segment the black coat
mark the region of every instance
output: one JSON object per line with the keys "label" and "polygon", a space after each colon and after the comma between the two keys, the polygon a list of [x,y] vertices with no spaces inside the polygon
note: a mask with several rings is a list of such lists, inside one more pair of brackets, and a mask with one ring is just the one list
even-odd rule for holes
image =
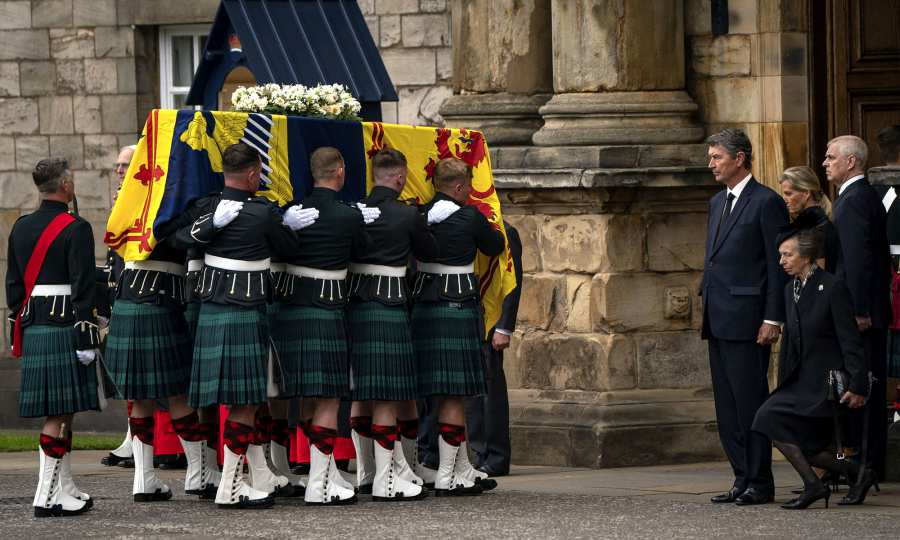
{"label": "black coat", "polygon": [[522,261],[522,245],[517,229],[508,223],[504,223],[510,250],[513,261],[516,280],[516,286],[505,298],[502,305],[501,315],[495,327],[511,332],[515,331],[518,310],[520,302],[523,276]]}
{"label": "black coat", "polygon": [[776,240],[779,230],[788,223],[788,213],[783,199],[772,190],[751,179],[735,202],[734,207],[719,231],[719,222],[726,204],[726,190],[719,192],[710,200],[708,234],[701,292],[703,303],[703,323],[701,335],[703,339],[715,338],[727,340],[755,341],[764,320],[784,321],[784,306],[781,291],[786,277],[779,264]]}
{"label": "black coat", "polygon": [[835,276],[846,282],[849,289],[856,316],[871,316],[873,328],[885,328],[891,323],[890,296],[891,272],[889,248],[886,230],[886,214],[880,198],[872,186],[863,178],[849,185],[833,204],[833,219],[841,239],[842,257]]}
{"label": "black coat", "polygon": [[833,369],[845,369],[850,375],[850,391],[862,395],[866,394],[868,366],[861,337],[856,324],[848,289],[844,283],[825,271],[817,270],[808,280],[801,293],[799,303],[793,302],[793,279],[788,283],[784,290],[787,318],[780,352],[779,371],[779,384],[774,393],[789,401],[795,414],[803,416],[830,416],[832,412],[831,405],[827,402],[825,380],[827,371]]}

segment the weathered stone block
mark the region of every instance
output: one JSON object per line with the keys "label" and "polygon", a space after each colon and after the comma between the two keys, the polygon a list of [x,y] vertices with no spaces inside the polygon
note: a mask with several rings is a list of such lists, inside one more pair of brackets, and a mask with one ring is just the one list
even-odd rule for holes
{"label": "weathered stone block", "polygon": [[115,57],[129,57],[134,55],[134,31],[129,27],[96,27],[95,46],[96,58]]}
{"label": "weathered stone block", "polygon": [[448,86],[430,86],[419,88],[404,88],[399,91],[398,121],[404,124],[438,126],[443,124],[443,119],[439,113],[440,105],[452,95],[452,88]]}
{"label": "weathered stone block", "polygon": [[583,335],[530,333],[524,338],[519,352],[520,374],[523,388],[535,389],[599,391],[633,388],[635,384],[634,357],[634,345],[627,337],[619,335]]}
{"label": "weathered stone block", "polygon": [[18,170],[23,171],[32,171],[37,162],[50,156],[49,147],[49,141],[47,137],[39,136],[16,137],[15,147],[16,161]]}
{"label": "weathered stone block", "polygon": [[39,98],[40,128],[42,134],[69,134],[74,132],[73,107],[73,100],[71,96],[53,96]]}
{"label": "weathered stone block", "polygon": [[132,95],[101,96],[101,108],[103,124],[103,131],[109,133],[133,133],[138,131],[137,122],[137,108],[136,97]]}
{"label": "weathered stone block", "polygon": [[86,169],[99,170],[109,170],[117,157],[119,148],[118,139],[115,135],[84,135],[84,166]]}
{"label": "weathered stone block", "polygon": [[30,2],[26,1],[4,1],[0,3],[0,29],[27,29],[31,27],[31,9]]}
{"label": "weathered stone block", "polygon": [[192,0],[188,2],[181,0],[155,0],[151,3],[144,0],[119,0],[117,9],[118,25],[161,25],[166,24],[201,23],[212,22],[220,3],[220,0]]}
{"label": "weathered stone block", "polygon": [[559,328],[565,319],[566,303],[566,283],[564,277],[552,275],[525,275],[523,279],[521,297],[517,321],[518,325],[546,330],[552,327]]}
{"label": "weathered stone block", "polygon": [[[106,222],[109,215],[109,209],[105,208],[82,208],[80,203],[79,215],[91,223],[94,240],[94,249],[95,257],[101,261],[105,259],[106,255],[106,247],[103,242],[103,238],[106,228]],[[81,175],[76,172],[76,188],[80,202],[82,198],[82,188]]]}
{"label": "weathered stone block", "polygon": [[86,91],[93,94],[101,94],[116,93],[118,89],[117,73],[118,69],[116,59],[86,59],[84,62]]}
{"label": "weathered stone block", "polygon": [[707,0],[684,0],[684,20],[685,34],[690,36],[711,34],[711,23],[710,2]]}
{"label": "weathered stone block", "polygon": [[403,15],[402,20],[402,39],[404,47],[441,46],[446,46],[450,44],[450,33],[449,16],[442,14],[428,15]]}
{"label": "weathered stone block", "polygon": [[569,271],[589,273],[612,271],[628,271],[639,270],[643,263],[643,227],[640,216],[630,215],[577,215],[551,218],[541,227],[542,243],[542,259],[544,268],[553,271]]}
{"label": "weathered stone block", "polygon": [[50,155],[56,157],[63,157],[67,159],[70,169],[79,169],[84,168],[84,156],[83,139],[81,135],[64,135],[60,136],[49,136]]}
{"label": "weathered stone block", "polygon": [[421,49],[392,49],[382,51],[381,55],[393,83],[398,86],[411,85],[425,85],[434,84],[436,80],[436,69],[435,54],[433,50]]}
{"label": "weathered stone block", "polygon": [[760,77],[741,77],[739,78],[718,78],[695,81],[695,91],[694,96],[698,103],[702,119],[706,123],[746,123],[759,122],[762,116],[762,109],[760,101]]}
{"label": "weathered stone block", "polygon": [[453,71],[453,66],[452,49],[448,47],[449,48],[442,48],[436,52],[437,77],[439,81],[448,81],[452,79]]}
{"label": "weathered stone block", "polygon": [[134,93],[137,91],[135,66],[135,58],[120,58],[116,60],[117,66],[117,71],[118,93]]}
{"label": "weathered stone block", "polygon": [[695,74],[702,77],[747,76],[751,75],[751,36],[738,34],[713,37],[709,36],[696,37],[691,40],[692,60],[692,67]]}
{"label": "weathered stone block", "polygon": [[703,270],[706,238],[707,217],[705,214],[685,213],[683,214],[657,214],[650,217],[647,235],[648,269],[654,271],[663,271]]}
{"label": "weathered stone block", "polygon": [[730,0],[728,4],[729,16],[729,33],[734,34],[753,34],[757,32],[758,26],[758,4],[759,0]]}
{"label": "weathered stone block", "polygon": [[26,96],[45,95],[54,94],[56,90],[56,66],[54,62],[45,61],[31,62],[26,61],[20,64],[20,75],[21,93]]}
{"label": "weathered stone block", "polygon": [[0,62],[0,97],[14,97],[20,95],[20,81],[19,64],[12,62]]}
{"label": "weathered stone block", "polygon": [[688,388],[705,388],[711,386],[707,346],[701,339],[698,332],[692,330],[683,332],[669,332],[645,334],[639,334],[634,337],[637,351],[637,379],[638,387],[644,389]]}
{"label": "weathered stone block", "polygon": [[111,171],[108,167],[104,170],[84,170],[74,171],[75,175],[76,189],[78,194],[79,206],[88,209],[103,209],[108,210],[110,207],[110,179]]}
{"label": "weathered stone block", "polygon": [[73,9],[74,25],[87,27],[108,25],[112,26],[117,24],[116,9],[116,0],[73,0]]}
{"label": "weathered stone block", "polygon": [[659,331],[674,330],[686,330],[692,328],[692,323],[699,320],[700,302],[693,302],[691,316],[683,319],[665,319],[666,289],[685,286],[692,296],[696,294],[702,274],[694,272],[658,274],[646,273],[613,274],[605,273],[596,275],[593,279],[591,295],[592,312],[591,319],[595,332]]}
{"label": "weathered stone block", "polygon": [[74,96],[73,100],[74,110],[74,125],[76,133],[98,133],[102,131],[101,111],[100,108],[101,104],[99,96]]}
{"label": "weathered stone block", "polygon": [[372,37],[373,41],[378,45],[379,35],[379,17],[375,16],[365,16],[364,19],[368,28],[369,32]]}
{"label": "weathered stone block", "polygon": [[375,0],[375,12],[379,15],[392,14],[413,13],[417,12],[419,8],[418,4],[418,0]]}
{"label": "weathered stone block", "polygon": [[530,273],[538,272],[542,269],[541,260],[541,236],[540,231],[542,224],[546,219],[542,216],[531,216],[511,214],[503,216],[505,220],[515,227],[519,234],[522,245],[522,260],[523,272]]}
{"label": "weathered stone block", "polygon": [[47,30],[7,30],[0,33],[0,60],[41,59],[45,59],[50,57],[50,50]]}
{"label": "weathered stone block", "polygon": [[358,4],[362,13],[367,16],[375,14],[375,0],[358,0]]}
{"label": "weathered stone block", "polygon": [[56,71],[56,81],[57,93],[62,94],[71,94],[84,91],[85,87],[85,80],[84,63],[75,59],[74,61],[63,61],[57,62]]}
{"label": "weathered stone block", "polygon": [[95,34],[93,29],[82,28],[76,29],[71,28],[65,29],[59,29],[55,28],[50,30],[50,50],[53,58],[66,59],[89,58],[94,56],[94,40]]}
{"label": "weathered stone block", "polygon": [[31,2],[32,4],[32,26],[35,28],[60,28],[72,26],[73,22],[73,13],[72,0],[35,0]]}
{"label": "weathered stone block", "polygon": [[[0,136],[0,170],[12,170],[16,168],[15,159],[15,138],[8,136]],[[0,235],[2,239],[8,238],[8,236]]]}
{"label": "weathered stone block", "polygon": [[0,208],[5,209],[16,209],[26,212],[36,207],[38,199],[38,195],[33,182],[30,172],[20,171],[12,171],[8,172],[0,172]]}
{"label": "weathered stone block", "polygon": [[379,43],[380,47],[384,48],[399,44],[402,38],[400,16],[396,15],[389,15],[380,17],[379,26],[380,36]]}
{"label": "weathered stone block", "polygon": [[27,134],[37,132],[39,127],[38,112],[38,106],[36,101],[32,99],[16,98],[0,98],[0,133],[7,134]]}
{"label": "weathered stone block", "polygon": [[420,0],[419,4],[421,12],[434,13],[443,12],[447,10],[447,0]]}
{"label": "weathered stone block", "polygon": [[591,332],[592,328],[590,316],[591,312],[590,297],[591,285],[592,277],[583,275],[568,275],[566,279],[567,313],[566,332]]}

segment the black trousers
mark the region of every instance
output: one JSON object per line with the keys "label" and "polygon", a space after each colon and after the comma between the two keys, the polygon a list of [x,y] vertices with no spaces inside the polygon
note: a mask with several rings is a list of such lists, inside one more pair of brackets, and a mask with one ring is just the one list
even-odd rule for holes
{"label": "black trousers", "polygon": [[879,328],[872,328],[862,333],[864,346],[874,380],[870,399],[865,408],[860,411],[851,412],[847,417],[848,444],[859,449],[862,440],[863,414],[869,416],[867,458],[867,465],[873,469],[880,478],[884,478],[888,428],[886,403],[887,397],[887,330]]}
{"label": "black trousers", "polygon": [[771,348],[758,346],[755,341],[738,341],[722,340],[711,337],[709,341],[709,357],[718,430],[721,443],[732,467],[735,478],[734,486],[740,489],[754,488],[765,493],[773,493],[774,487],[771,465],[771,442],[763,435],[750,429],[757,411],[768,395],[767,375]]}
{"label": "black trousers", "polygon": [[509,425],[509,407],[506,381],[503,369],[503,352],[494,350],[490,343],[486,343],[483,349],[485,364],[485,375],[488,395],[471,397],[466,400],[466,420],[469,444],[475,455],[475,467],[484,468],[497,473],[509,473],[511,451]]}

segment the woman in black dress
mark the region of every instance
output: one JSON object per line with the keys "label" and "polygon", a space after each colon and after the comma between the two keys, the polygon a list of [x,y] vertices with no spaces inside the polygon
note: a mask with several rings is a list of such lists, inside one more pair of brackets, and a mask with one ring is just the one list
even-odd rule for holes
{"label": "woman in black dress", "polygon": [[824,269],[831,274],[835,273],[841,253],[840,243],[836,227],[830,220],[831,212],[831,203],[828,197],[822,190],[820,180],[814,171],[806,166],[795,166],[787,169],[783,172],[779,182],[784,200],[788,208],[791,220],[796,229],[807,229],[815,226],[821,228],[823,235],[824,249],[822,254],[816,262],[820,269]]}
{"label": "woman in black dress", "polygon": [[[830,448],[834,440],[833,422],[835,405],[826,398],[826,375],[829,370],[842,369],[850,374],[849,390],[839,400],[851,408],[861,407],[865,402],[868,367],[848,290],[844,283],[815,265],[821,251],[822,230],[790,228],[779,236],[780,263],[786,272],[794,278],[785,287],[786,320],[779,362],[779,385],[757,412],[752,429],[768,436],[801,476],[805,489],[799,497],[783,505],[787,509],[804,509],[817,500],[825,499],[827,508],[830,491],[813,471],[811,465],[853,478],[858,478],[858,467],[848,460],[838,459]],[[872,471],[866,470],[862,481],[853,487],[844,502],[859,504],[875,480]]]}

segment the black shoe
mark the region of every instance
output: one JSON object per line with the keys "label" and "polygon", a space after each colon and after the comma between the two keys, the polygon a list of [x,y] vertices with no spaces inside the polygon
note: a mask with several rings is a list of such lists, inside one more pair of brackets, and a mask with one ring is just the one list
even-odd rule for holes
{"label": "black shoe", "polygon": [[372,500],[376,502],[398,502],[420,500],[425,499],[428,495],[428,491],[423,489],[419,494],[412,496],[404,496],[403,493],[399,493],[394,497],[383,497],[373,496]]}
{"label": "black shoe", "polygon": [[162,470],[182,470],[187,468],[187,463],[186,456],[182,454],[174,455],[159,456],[158,464],[158,468]]}
{"label": "black shoe", "polygon": [[874,486],[876,491],[880,491],[878,484],[876,473],[871,469],[868,468],[864,471],[862,480],[851,487],[847,495],[838,502],[838,505],[861,505],[865,500],[869,489]]}
{"label": "black shoe", "polygon": [[41,507],[34,507],[34,517],[38,518],[53,517],[64,517],[75,516],[87,512],[90,508],[86,505],[77,510],[64,510],[61,505],[55,505],[49,508]]}
{"label": "black shoe", "polygon": [[152,493],[138,493],[133,495],[134,502],[158,502],[167,501],[172,498],[172,491],[170,490],[164,492],[159,489]]}
{"label": "black shoe", "polygon": [[435,489],[434,492],[435,496],[439,497],[452,496],[471,496],[483,494],[483,487],[477,483],[469,487],[462,487],[462,486],[451,489]]}
{"label": "black shoe", "polygon": [[489,478],[475,478],[475,484],[481,487],[483,491],[488,491],[492,490],[497,487],[498,484],[496,480]]}
{"label": "black shoe", "polygon": [[745,491],[734,500],[735,504],[741,506],[758,505],[770,503],[774,501],[774,494],[770,492],[765,493],[751,487]]}
{"label": "black shoe", "polygon": [[509,473],[509,469],[502,470],[498,470],[485,466],[476,467],[477,470],[486,474],[491,478],[507,476]]}
{"label": "black shoe", "polygon": [[831,493],[830,489],[823,484],[819,484],[819,486],[809,491],[804,491],[801,496],[786,503],[781,506],[782,508],[792,510],[800,510],[808,508],[812,504],[817,501],[823,499],[825,500],[825,508],[829,508],[829,501]]}
{"label": "black shoe", "polygon": [[270,496],[262,499],[252,500],[245,496],[241,496],[238,502],[233,504],[217,504],[217,507],[221,509],[260,509],[271,508],[275,503],[274,498]]}
{"label": "black shoe", "polygon": [[737,498],[740,495],[746,490],[742,489],[744,488],[732,487],[728,492],[711,497],[711,502],[716,503],[733,503]]}
{"label": "black shoe", "polygon": [[121,466],[126,467],[128,466],[123,464],[126,462],[130,462],[130,468],[134,467],[134,463],[133,458],[129,457],[121,457],[114,454],[111,451],[109,454],[101,459],[100,463],[105,466]]}

